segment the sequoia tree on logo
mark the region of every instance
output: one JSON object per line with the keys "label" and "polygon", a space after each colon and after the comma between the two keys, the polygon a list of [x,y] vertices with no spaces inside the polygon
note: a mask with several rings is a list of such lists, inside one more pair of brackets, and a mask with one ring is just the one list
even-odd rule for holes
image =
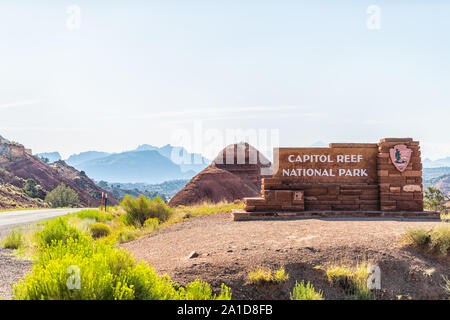
{"label": "sequoia tree on logo", "polygon": [[407,146],[402,144],[403,145],[396,145],[392,148],[390,150],[390,157],[394,165],[398,171],[403,172],[407,167],[409,163],[411,156],[412,151]]}

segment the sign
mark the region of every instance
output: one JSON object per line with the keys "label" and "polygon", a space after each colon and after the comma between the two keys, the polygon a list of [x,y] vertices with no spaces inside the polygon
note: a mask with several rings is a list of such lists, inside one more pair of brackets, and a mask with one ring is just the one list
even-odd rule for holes
{"label": "sign", "polygon": [[402,145],[396,145],[388,151],[390,151],[390,157],[392,161],[392,162],[398,171],[403,172],[407,167],[409,163],[411,156],[412,150],[408,149],[409,148],[405,145],[401,144]]}
{"label": "sign", "polygon": [[350,148],[276,148],[274,151],[274,177],[290,180],[301,183],[358,183],[373,184],[377,183],[377,157],[378,151],[376,147]]}

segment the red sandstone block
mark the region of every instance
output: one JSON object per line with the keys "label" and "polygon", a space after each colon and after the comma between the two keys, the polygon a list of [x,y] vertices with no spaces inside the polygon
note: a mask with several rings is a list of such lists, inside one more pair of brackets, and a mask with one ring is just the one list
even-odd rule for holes
{"label": "red sandstone block", "polygon": [[424,196],[423,197],[423,193],[414,193],[413,195],[413,199],[416,200],[423,200]]}
{"label": "red sandstone block", "polygon": [[422,175],[422,171],[420,170],[416,171],[405,171],[403,174],[404,176],[409,177],[421,177]]}
{"label": "red sandstone block", "polygon": [[283,205],[285,206],[281,206],[281,210],[284,211],[304,211],[304,206],[302,205],[289,205],[291,206]]}
{"label": "red sandstone block", "polygon": [[390,197],[391,200],[413,200],[413,194],[391,194]]}
{"label": "red sandstone block", "polygon": [[338,201],[334,201],[336,202],[331,204],[336,205],[342,204],[345,205],[359,205],[360,203],[360,201],[358,200],[342,200]]}
{"label": "red sandstone block", "polygon": [[280,191],[275,191],[275,199],[278,201],[285,202],[290,204],[292,200],[293,196],[293,192],[288,190],[278,190]]}
{"label": "red sandstone block", "polygon": [[396,183],[401,183],[406,184],[406,177],[379,177],[378,181],[380,184],[385,183],[391,184]]}
{"label": "red sandstone block", "polygon": [[360,204],[360,209],[366,211],[376,211],[380,210],[379,204]]}
{"label": "red sandstone block", "polygon": [[373,195],[377,195],[377,197],[380,191],[378,187],[376,189],[372,189],[364,190],[363,191],[361,194],[361,196],[363,195],[368,196]]}
{"label": "red sandstone block", "polygon": [[379,162],[382,159],[386,159],[386,161],[389,161],[390,156],[389,152],[381,152],[380,154],[379,152],[377,156],[378,160]]}
{"label": "red sandstone block", "polygon": [[326,187],[312,187],[312,188],[304,190],[305,196],[310,196],[323,195],[328,194],[328,188]]}
{"label": "red sandstone block", "polygon": [[340,195],[358,195],[362,194],[362,190],[349,190],[341,189],[340,191]]}
{"label": "red sandstone block", "polygon": [[360,196],[360,200],[378,200],[379,198],[379,194],[374,194],[376,195],[362,195]]}
{"label": "red sandstone block", "polygon": [[423,201],[411,200],[406,200],[404,201],[397,201],[397,209],[403,211],[423,211]]}
{"label": "red sandstone block", "polygon": [[359,204],[350,204],[352,205],[344,204],[340,204],[338,205],[332,205],[332,210],[345,211],[359,210]]}
{"label": "red sandstone block", "polygon": [[397,186],[392,186],[389,188],[389,192],[392,193],[400,193],[401,191],[401,187]]}
{"label": "red sandstone block", "polygon": [[319,195],[314,197],[319,201],[336,200],[338,199],[338,195]]}
{"label": "red sandstone block", "polygon": [[378,176],[381,177],[388,177],[389,175],[389,171],[387,170],[378,170],[377,173]]}
{"label": "red sandstone block", "polygon": [[378,157],[377,161],[377,165],[387,165],[391,163],[389,159],[390,158],[384,158]]}
{"label": "red sandstone block", "polygon": [[264,197],[266,200],[267,201],[271,201],[275,200],[275,191],[273,190],[264,190]]}
{"label": "red sandstone block", "polygon": [[396,206],[381,206],[380,209],[382,211],[394,211],[396,210]]}
{"label": "red sandstone block", "polygon": [[361,205],[379,205],[380,201],[377,199],[375,200],[360,200],[359,203]]}
{"label": "red sandstone block", "polygon": [[392,169],[396,170],[394,165],[391,163],[388,163],[384,164],[377,164],[377,170],[394,170]]}
{"label": "red sandstone block", "polygon": [[331,195],[335,195],[339,194],[339,190],[340,190],[339,186],[335,185],[337,186],[329,186],[328,189],[328,194]]}
{"label": "red sandstone block", "polygon": [[329,146],[331,148],[377,148],[379,144],[375,143],[330,143]]}
{"label": "red sandstone block", "polygon": [[305,202],[305,210],[310,211],[328,211],[332,210],[331,207],[331,205],[312,204],[306,204]]}
{"label": "red sandstone block", "polygon": [[359,200],[359,196],[357,195],[339,195],[338,198],[338,200]]}
{"label": "red sandstone block", "polygon": [[379,184],[380,190],[380,192],[389,192],[390,184],[388,183],[381,183]]}
{"label": "red sandstone block", "polygon": [[411,138],[384,138],[380,140],[380,144],[390,143],[394,143],[394,145],[398,143],[404,143],[404,144],[409,142],[413,142],[413,139]]}
{"label": "red sandstone block", "polygon": [[244,210],[248,212],[252,212],[255,211],[255,206],[250,206],[246,204],[245,203],[243,207],[244,209]]}
{"label": "red sandstone block", "polygon": [[394,200],[381,200],[380,203],[381,206],[395,206],[397,202]]}

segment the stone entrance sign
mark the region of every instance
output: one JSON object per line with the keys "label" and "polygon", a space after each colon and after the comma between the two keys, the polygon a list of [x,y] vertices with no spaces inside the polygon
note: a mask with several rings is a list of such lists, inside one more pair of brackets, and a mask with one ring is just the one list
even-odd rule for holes
{"label": "stone entrance sign", "polygon": [[423,196],[421,156],[419,143],[410,138],[386,138],[377,143],[332,143],[329,148],[274,148],[273,175],[262,179],[260,197],[244,198],[244,210],[232,212],[236,220],[244,217],[271,216],[393,216],[401,216],[440,219],[437,212],[423,212]]}
{"label": "stone entrance sign", "polygon": [[331,148],[278,148],[274,150],[274,172],[273,177],[285,179],[286,181],[291,180],[296,182],[313,183],[376,183],[377,179],[377,157],[378,151],[376,143],[368,146],[351,148],[347,147],[337,147],[333,145]]}

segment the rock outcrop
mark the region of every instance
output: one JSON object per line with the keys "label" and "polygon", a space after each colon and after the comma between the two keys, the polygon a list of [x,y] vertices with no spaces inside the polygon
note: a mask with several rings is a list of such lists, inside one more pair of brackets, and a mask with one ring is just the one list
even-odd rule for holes
{"label": "rock outcrop", "polygon": [[221,151],[210,165],[190,180],[188,184],[173,197],[169,202],[170,206],[189,205],[205,202],[209,202],[216,203],[222,201],[233,201],[248,197],[258,196],[260,192],[262,174],[262,169],[270,168],[271,164],[258,150],[246,143],[231,144]]}

